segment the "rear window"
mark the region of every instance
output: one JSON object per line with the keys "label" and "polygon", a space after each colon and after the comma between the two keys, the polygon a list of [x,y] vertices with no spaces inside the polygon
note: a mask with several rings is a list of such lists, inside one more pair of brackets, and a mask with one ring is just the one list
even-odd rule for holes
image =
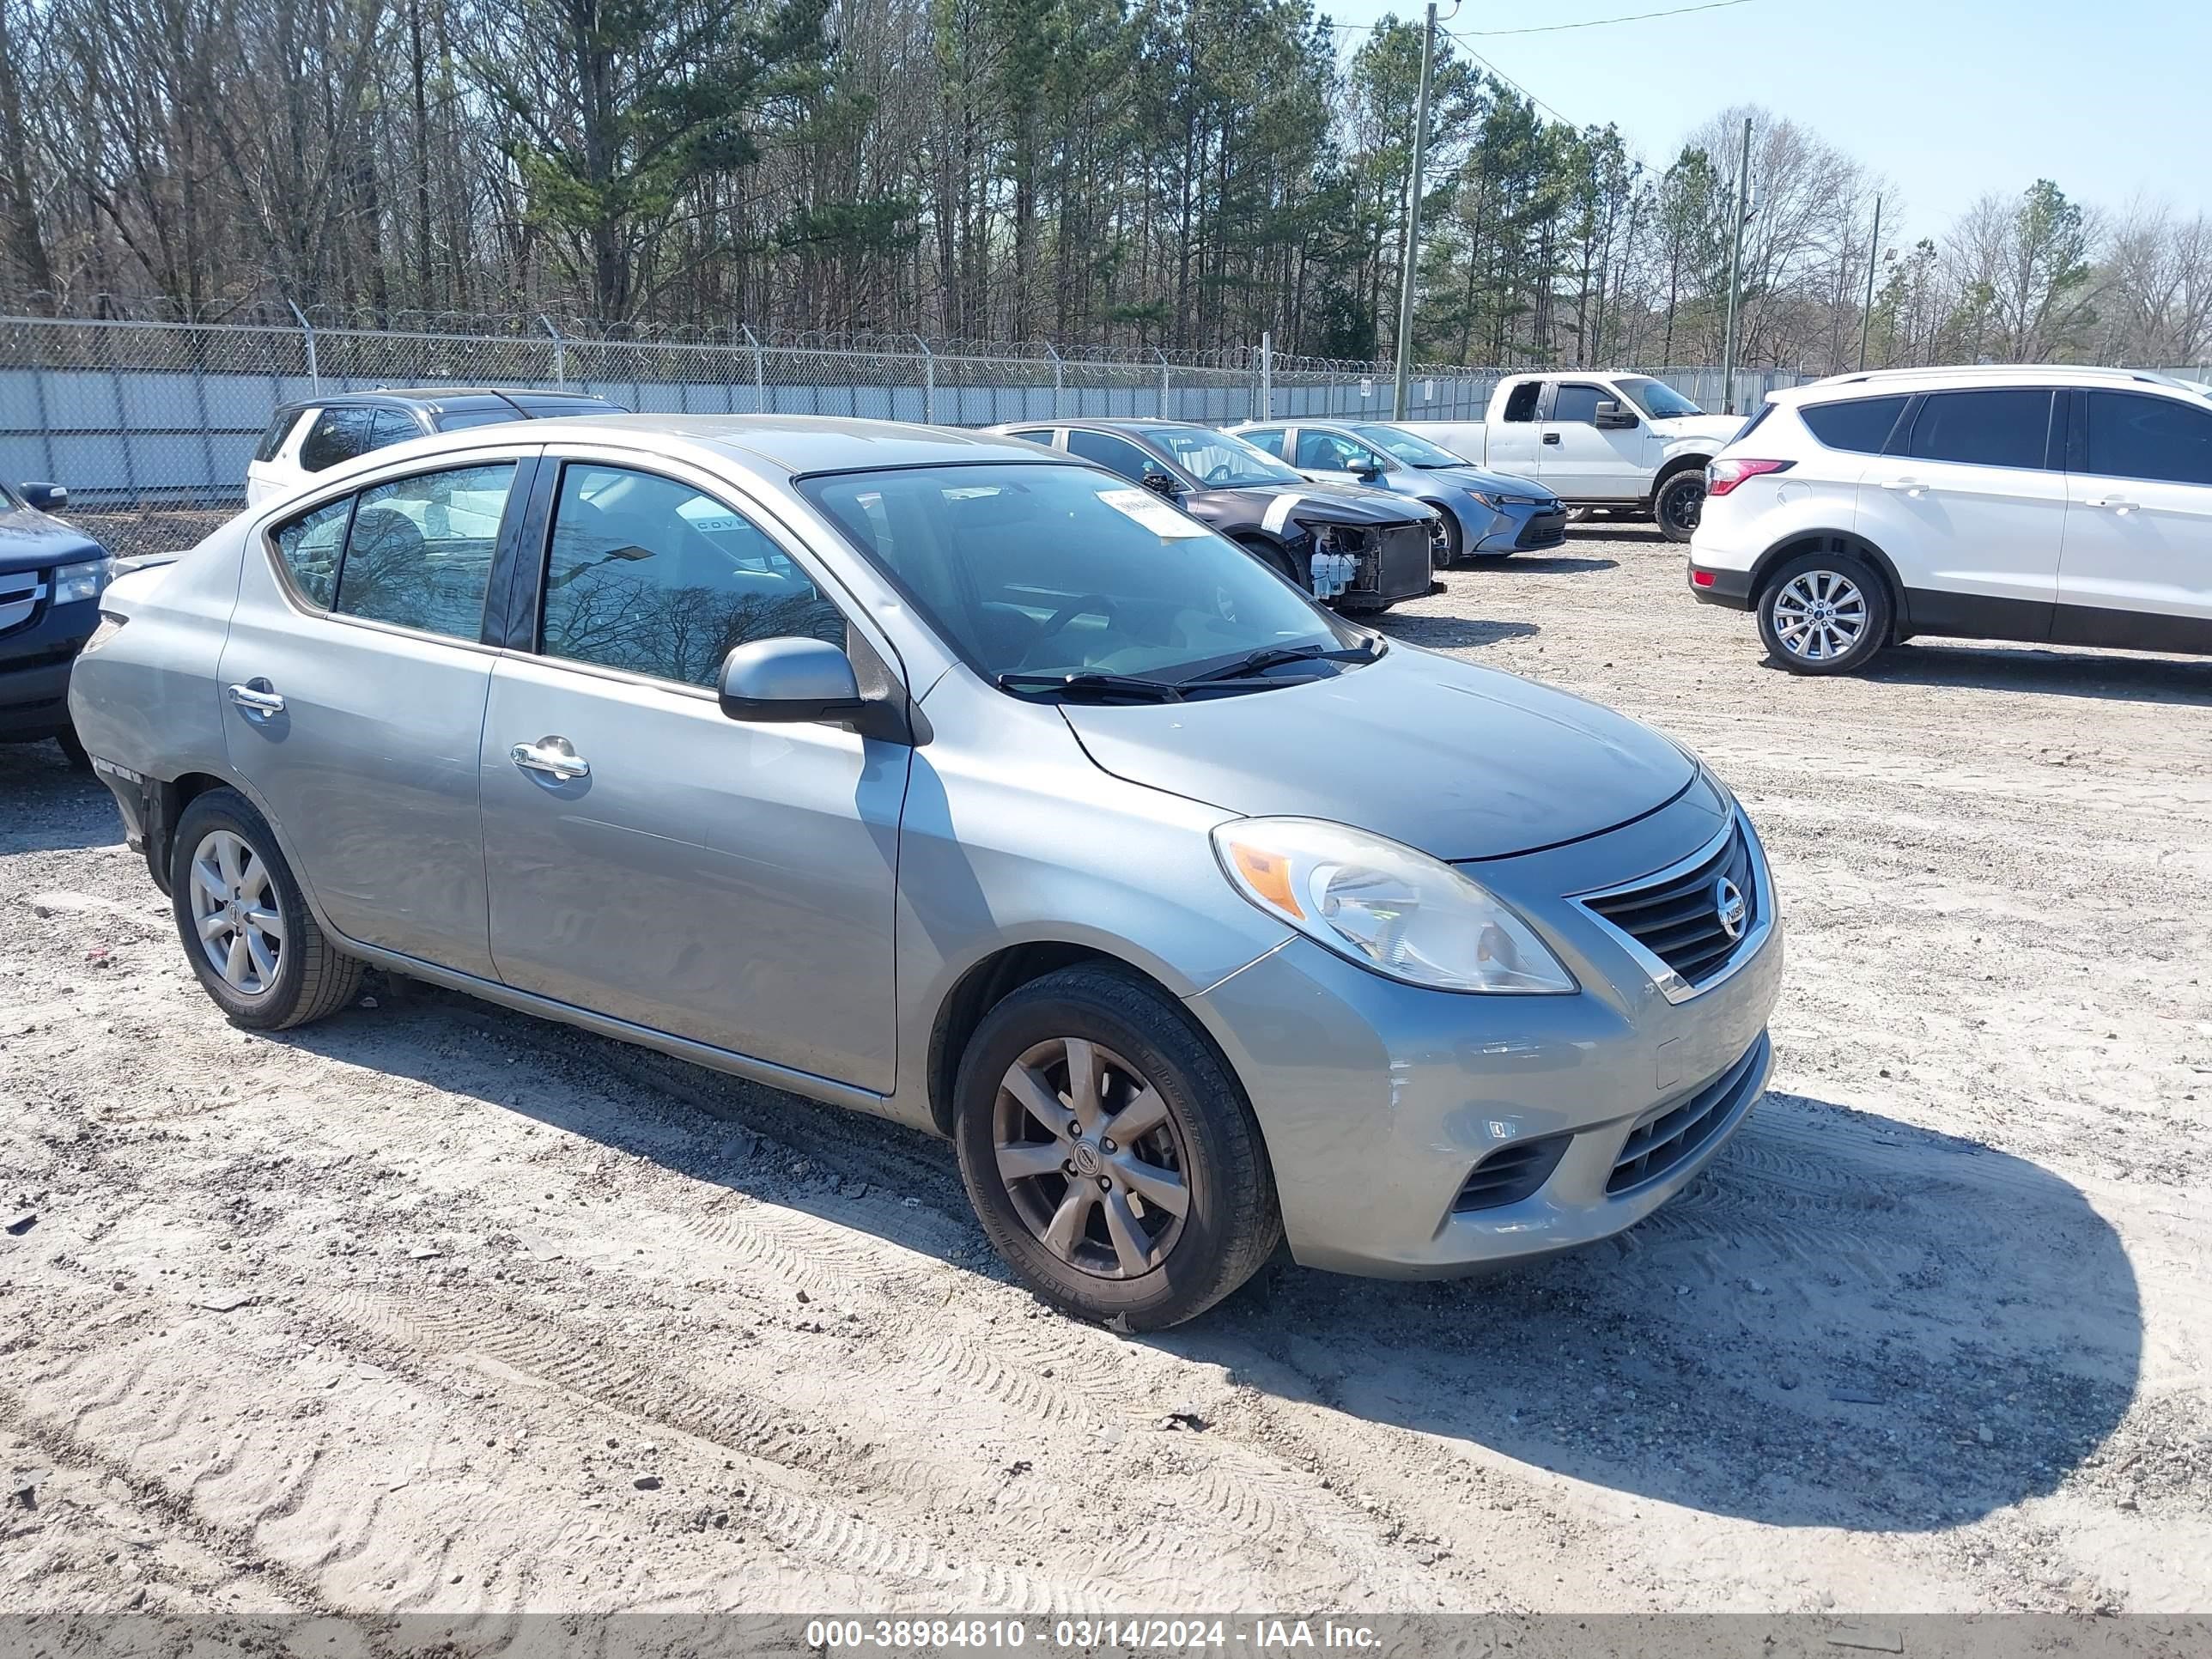
{"label": "rear window", "polygon": [[2049,390],[2005,389],[1937,392],[1928,395],[1915,422],[1910,453],[1915,459],[2019,469],[2039,469],[2045,467],[2052,394]]}
{"label": "rear window", "polygon": [[301,417],[302,410],[294,408],[278,410],[272,417],[260,440],[253,457],[256,462],[265,463],[274,460],[280,452],[288,435]]}
{"label": "rear window", "polygon": [[1910,400],[1908,396],[1897,395],[1811,404],[1800,409],[1801,418],[1820,442],[1830,449],[1864,453],[1880,453]]}
{"label": "rear window", "polygon": [[300,463],[304,471],[315,473],[369,452],[374,446],[371,435],[376,410],[368,406],[343,406],[323,410],[300,448]]}

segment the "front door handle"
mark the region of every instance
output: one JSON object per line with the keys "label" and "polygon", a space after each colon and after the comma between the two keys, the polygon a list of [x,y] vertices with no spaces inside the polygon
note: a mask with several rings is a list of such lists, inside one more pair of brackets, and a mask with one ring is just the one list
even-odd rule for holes
{"label": "front door handle", "polygon": [[2084,503],[2090,507],[2105,509],[2123,515],[2140,509],[2140,503],[2118,498],[2093,498]]}
{"label": "front door handle", "polygon": [[247,683],[229,684],[227,689],[228,698],[251,719],[264,720],[283,713],[286,706],[283,697],[274,691],[266,679],[257,679]]}
{"label": "front door handle", "polygon": [[545,737],[534,743],[516,743],[510,750],[511,759],[517,767],[544,774],[564,781],[589,777],[591,769],[587,762],[577,755],[567,739],[556,735]]}
{"label": "front door handle", "polygon": [[1900,492],[1915,498],[1924,495],[1929,486],[1924,483],[1910,477],[1881,480],[1880,487],[1887,491]]}
{"label": "front door handle", "polygon": [[1545,433],[1540,439],[1543,445],[1556,446],[1561,443],[1561,434],[1555,433]]}

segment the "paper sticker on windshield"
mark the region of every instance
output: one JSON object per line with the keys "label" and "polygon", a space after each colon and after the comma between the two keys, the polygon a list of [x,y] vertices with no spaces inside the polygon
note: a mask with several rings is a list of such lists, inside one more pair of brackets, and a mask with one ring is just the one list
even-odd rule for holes
{"label": "paper sticker on windshield", "polygon": [[1097,491],[1099,499],[1163,538],[1194,538],[1208,533],[1205,526],[1189,519],[1149,490],[1139,488],[1125,488]]}

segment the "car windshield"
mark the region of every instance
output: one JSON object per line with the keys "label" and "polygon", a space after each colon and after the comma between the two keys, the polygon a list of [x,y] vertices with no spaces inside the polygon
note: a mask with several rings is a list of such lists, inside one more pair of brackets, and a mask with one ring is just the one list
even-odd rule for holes
{"label": "car windshield", "polygon": [[1664,383],[1647,377],[1624,377],[1614,383],[1619,390],[1632,400],[1648,418],[1661,419],[1704,415],[1700,407]]}
{"label": "car windshield", "polygon": [[1188,471],[1209,487],[1234,488],[1305,483],[1300,473],[1242,440],[1213,429],[1194,426],[1153,426],[1144,428],[1144,436],[1166,452]]}
{"label": "car windshield", "polygon": [[1171,684],[1275,648],[1340,651],[1362,640],[1243,550],[1150,491],[1088,466],[1020,462],[880,471],[803,478],[797,486],[907,597],[953,650],[986,678],[1107,675]]}
{"label": "car windshield", "polygon": [[1468,465],[1465,459],[1395,427],[1380,423],[1355,425],[1348,428],[1364,440],[1386,452],[1396,459],[1417,468],[1431,469]]}

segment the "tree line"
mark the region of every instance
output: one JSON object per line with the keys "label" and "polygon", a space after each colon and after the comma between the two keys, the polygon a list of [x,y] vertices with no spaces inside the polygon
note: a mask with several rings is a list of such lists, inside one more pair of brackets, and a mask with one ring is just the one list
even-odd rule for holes
{"label": "tree line", "polygon": [[[1413,21],[1340,31],[1302,0],[0,0],[0,279],[15,309],[112,310],[216,320],[284,301],[387,323],[425,313],[551,313],[623,330],[753,327],[1207,352],[1248,349],[1267,332],[1282,352],[1360,360],[1389,355],[1395,338],[1422,40]],[[1991,357],[2192,363],[2212,349],[2212,225],[2150,206],[2105,214],[2045,182],[1984,199],[1941,234],[1872,246],[1875,197],[1904,224],[1902,191],[1792,120],[1760,109],[1722,112],[1669,159],[1640,157],[1617,127],[1563,121],[1444,36],[1435,63],[1416,339],[1424,361],[1478,363],[1713,362],[1720,357],[1742,120],[1752,120],[1754,194],[1742,241],[1741,362],[1817,372],[1875,365]]]}

